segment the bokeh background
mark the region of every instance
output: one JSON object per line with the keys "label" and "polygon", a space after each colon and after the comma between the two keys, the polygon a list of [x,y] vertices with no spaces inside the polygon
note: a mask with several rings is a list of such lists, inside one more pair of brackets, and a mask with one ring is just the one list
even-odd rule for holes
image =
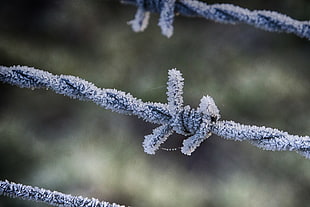
{"label": "bokeh background", "polygon": [[[201,97],[208,94],[214,98],[221,112],[223,119],[232,120],[246,124],[263,125],[281,129],[297,135],[310,135],[310,67],[310,41],[289,34],[265,32],[246,25],[223,25],[199,18],[176,17],[174,35],[169,39],[161,35],[158,23],[158,14],[152,14],[149,26],[144,33],[134,33],[126,23],[134,17],[136,7],[124,5],[117,0],[66,0],[44,1],[0,0],[0,64],[5,66],[16,65],[25,65],[49,71],[55,74],[71,74],[90,81],[103,88],[114,88],[128,92],[145,101],[166,102],[167,70],[175,67],[182,71],[185,79],[184,99],[186,103],[194,107],[198,105]],[[237,207],[310,206],[310,161],[293,152],[273,152],[260,150],[246,142],[228,141],[214,135],[206,141],[189,157],[178,152],[158,151],[155,156],[145,155],[141,144],[145,135],[150,134],[155,125],[146,123],[135,117],[120,115],[99,107],[92,103],[75,100],[56,94],[51,91],[22,89],[6,84],[0,84],[0,178],[71,194],[91,197],[135,207],[185,207],[220,206]],[[288,0],[218,1],[210,0],[209,3],[232,3],[251,9],[265,9],[278,11],[300,20],[310,20],[310,2],[306,0]],[[48,206],[40,203],[0,197],[0,207],[27,206]],[[164,144],[167,148],[181,146],[184,136],[174,135]]]}

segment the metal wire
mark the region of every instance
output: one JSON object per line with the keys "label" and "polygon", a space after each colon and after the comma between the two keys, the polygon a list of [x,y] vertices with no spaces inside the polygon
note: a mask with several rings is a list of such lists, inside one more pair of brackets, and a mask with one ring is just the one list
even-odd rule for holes
{"label": "metal wire", "polygon": [[[260,10],[251,10],[230,4],[214,4],[210,5],[204,2],[196,0],[183,0],[169,1],[169,3],[164,3],[167,1],[161,0],[121,0],[122,3],[131,4],[137,6],[140,13],[140,15],[136,15],[134,20],[131,21],[131,24],[137,26],[140,21],[145,23],[140,25],[142,29],[134,29],[134,31],[142,31],[146,28],[149,18],[149,12],[156,12],[161,14],[159,22],[163,35],[170,37],[173,33],[173,22],[174,14],[179,14],[184,16],[201,17],[221,23],[236,24],[242,23],[254,26],[254,27],[273,32],[280,32],[291,33],[303,38],[310,40],[310,21],[298,21],[286,15],[274,11]],[[144,13],[148,15],[141,15]]]}

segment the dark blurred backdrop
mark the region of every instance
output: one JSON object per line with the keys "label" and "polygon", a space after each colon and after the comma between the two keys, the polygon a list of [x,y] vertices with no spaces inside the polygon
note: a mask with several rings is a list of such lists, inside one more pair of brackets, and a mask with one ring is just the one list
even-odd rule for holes
{"label": "dark blurred backdrop", "polygon": [[[223,119],[233,120],[247,124],[263,125],[281,129],[293,134],[310,135],[310,92],[310,41],[289,34],[265,32],[246,25],[223,25],[199,18],[175,17],[175,32],[170,40],[161,35],[157,25],[159,14],[152,14],[149,26],[144,33],[134,33],[126,23],[134,17],[136,7],[124,5],[117,0],[65,0],[44,1],[0,0],[0,65],[25,65],[49,71],[56,74],[71,74],[90,81],[103,88],[115,88],[128,92],[145,101],[166,102],[167,70],[175,67],[182,71],[185,79],[184,97],[186,104],[196,107],[203,95],[212,95],[220,109]],[[145,123],[135,117],[120,115],[101,108],[92,103],[78,101],[44,90],[28,90],[0,83],[0,178],[73,194],[86,196],[137,207],[148,206],[183,207],[222,206],[235,207],[310,206],[310,161],[293,152],[276,152],[264,151],[244,142],[227,141],[214,135],[206,141],[189,157],[177,152],[158,151],[155,156],[144,154],[141,144],[145,135],[150,134],[155,125]],[[207,3],[232,3],[251,9],[264,9],[278,11],[299,20],[310,20],[310,2],[306,0],[294,0],[213,1]],[[48,206],[43,204],[0,197],[0,206]],[[179,147],[185,137],[173,135],[164,147]]]}

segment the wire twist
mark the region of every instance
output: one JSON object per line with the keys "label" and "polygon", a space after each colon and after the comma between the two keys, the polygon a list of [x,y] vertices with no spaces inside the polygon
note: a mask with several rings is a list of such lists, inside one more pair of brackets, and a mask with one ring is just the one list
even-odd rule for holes
{"label": "wire twist", "polygon": [[173,132],[190,137],[183,141],[183,145],[180,150],[184,154],[189,155],[206,139],[213,134],[220,136],[227,139],[239,141],[249,141],[256,146],[266,150],[281,151],[285,150],[290,151],[296,151],[305,157],[310,158],[310,136],[302,136],[292,135],[277,129],[239,124],[231,121],[220,120],[219,111],[211,96],[203,96],[197,108],[191,108],[189,105],[183,106],[183,78],[181,72],[175,69],[169,70],[168,77],[167,88],[168,104],[144,102],[134,97],[130,94],[114,89],[100,89],[93,84],[77,77],[66,75],[54,75],[48,72],[24,66],[14,66],[10,67],[0,66],[0,81],[21,87],[32,88],[47,88],[53,90],[57,93],[81,100],[94,102],[100,106],[126,115],[135,115],[148,122],[159,124],[161,125],[154,129],[152,134],[146,136],[143,143],[144,151],[149,154],[154,154]]}
{"label": "wire twist", "polygon": [[120,2],[134,5],[138,7],[135,19],[130,22],[134,31],[138,32],[144,30],[147,26],[150,14],[150,12],[155,12],[160,13],[160,19],[158,24],[161,28],[162,34],[168,37],[171,37],[173,33],[173,22],[174,14],[180,14],[186,16],[196,16],[222,23],[235,24],[244,23],[265,30],[273,32],[282,32],[291,33],[303,38],[310,40],[310,21],[299,21],[280,13],[274,11],[258,10],[251,10],[230,4],[214,4],[210,5],[204,2],[196,0],[124,0]]}

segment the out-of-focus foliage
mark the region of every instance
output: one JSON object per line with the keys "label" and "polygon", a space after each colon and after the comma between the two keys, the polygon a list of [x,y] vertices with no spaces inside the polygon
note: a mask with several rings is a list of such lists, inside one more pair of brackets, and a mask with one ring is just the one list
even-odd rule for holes
{"label": "out-of-focus foliage", "polygon": [[[0,1],[0,65],[23,65],[32,66],[58,74],[72,74],[93,82],[99,87],[114,88],[128,92],[145,100],[165,102],[167,70],[174,67],[182,71],[186,80],[184,91],[185,103],[196,106],[203,95],[211,95],[215,100],[224,119],[230,119],[247,124],[264,125],[285,130],[293,134],[310,135],[310,103],[310,42],[292,35],[265,32],[246,25],[224,25],[197,18],[176,17],[174,35],[169,39],[162,36],[157,25],[157,18],[152,18],[149,27],[142,33],[134,33],[126,23],[133,18],[136,8],[120,4],[118,0],[62,1],[7,1]],[[159,151],[155,156],[145,154],[141,145],[144,135],[151,133],[153,126],[134,117],[130,117],[104,110],[94,104],[70,99],[49,91],[22,89],[12,86],[0,84],[0,121],[0,178],[74,194],[78,194],[137,207],[142,206],[267,206],[307,206],[310,200],[310,162],[296,153],[263,151],[246,143],[230,142],[212,135],[190,158],[178,152]],[[310,20],[310,5],[309,1],[259,1],[226,1],[251,9],[266,9],[278,11],[300,20]],[[42,204],[1,197],[0,206],[47,206]],[[168,140],[166,147],[180,147],[184,137],[175,135]],[[224,1],[207,1],[211,3],[223,3]]]}

